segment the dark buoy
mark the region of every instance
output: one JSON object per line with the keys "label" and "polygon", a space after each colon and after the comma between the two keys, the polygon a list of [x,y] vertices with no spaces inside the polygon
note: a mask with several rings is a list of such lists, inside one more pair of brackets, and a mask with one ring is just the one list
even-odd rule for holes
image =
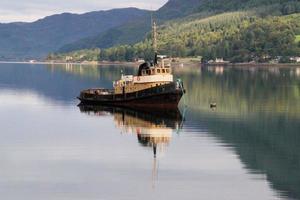
{"label": "dark buoy", "polygon": [[217,107],[217,103],[210,103],[210,108],[216,108]]}

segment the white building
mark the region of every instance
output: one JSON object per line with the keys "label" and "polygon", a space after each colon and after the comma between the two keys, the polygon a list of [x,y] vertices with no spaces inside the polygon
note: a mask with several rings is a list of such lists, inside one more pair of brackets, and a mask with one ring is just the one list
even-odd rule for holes
{"label": "white building", "polygon": [[300,63],[300,57],[291,57],[290,60],[292,61],[296,61],[294,62]]}

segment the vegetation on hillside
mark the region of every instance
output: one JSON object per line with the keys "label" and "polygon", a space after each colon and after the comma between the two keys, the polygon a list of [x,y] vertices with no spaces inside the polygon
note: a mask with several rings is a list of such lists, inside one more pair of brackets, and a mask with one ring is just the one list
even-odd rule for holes
{"label": "vegetation on hillside", "polygon": [[[160,53],[175,57],[197,56],[200,55],[206,60],[214,59],[218,57],[221,57],[234,62],[247,62],[251,61],[264,62],[278,57],[295,56],[300,55],[300,48],[299,41],[295,41],[296,35],[300,33],[300,14],[295,14],[282,17],[270,17],[265,19],[254,17],[250,17],[245,13],[237,12],[235,13],[228,13],[201,20],[196,20],[191,22],[179,24],[176,23],[168,24],[161,28],[159,35],[159,44]],[[152,51],[151,40],[148,38],[142,42],[132,45],[123,45],[102,50],[97,58],[98,60],[123,61],[131,61],[136,58],[141,58],[152,59]],[[88,57],[90,61],[90,49],[77,52],[71,52],[71,56],[77,61],[82,61],[82,57]],[[79,54],[84,55],[77,59]]]}
{"label": "vegetation on hillside", "polygon": [[99,59],[100,53],[100,49],[96,49],[85,49],[77,51],[67,53],[63,54],[54,54],[52,53],[48,55],[47,60],[51,60],[66,61],[66,62],[71,61],[81,62],[88,61],[98,61]]}
{"label": "vegetation on hillside", "polygon": [[[275,60],[283,62],[289,62],[288,56],[300,56],[300,13],[300,2],[296,1],[285,1],[273,0],[258,8],[231,12],[227,12],[215,15],[214,12],[219,11],[218,4],[219,0],[215,0],[216,4],[210,5],[208,1],[203,1],[202,7],[206,7],[208,11],[202,12],[185,17],[163,23],[159,28],[159,41],[158,45],[160,53],[173,57],[202,56],[205,61],[217,58],[222,58],[234,62],[248,62],[252,61],[261,62],[267,62],[271,60]],[[143,41],[132,45],[122,45],[101,49],[98,60],[122,61],[131,61],[138,58],[144,58],[147,60],[153,58],[151,36],[150,32]],[[243,7],[254,7],[265,1],[263,0],[245,0]],[[228,0],[228,2],[223,3],[223,11],[236,9],[235,4],[235,0]]]}
{"label": "vegetation on hillside", "polygon": [[295,42],[300,44],[300,35],[296,35],[296,37]]}
{"label": "vegetation on hillside", "polygon": [[[137,17],[134,21],[130,21],[121,25],[110,29],[99,34],[84,38],[74,42],[65,45],[58,49],[58,53],[64,53],[78,50],[82,49],[95,48],[107,48],[120,45],[131,45],[137,43],[141,41],[145,38],[146,34],[151,31],[151,21],[150,16],[155,16],[159,24],[161,24],[168,20],[176,19],[188,16],[191,14],[196,12],[198,7],[201,5],[201,1],[197,0],[169,0],[166,4],[156,11],[151,14],[149,13],[143,17]],[[206,16],[206,12],[205,14],[204,17]]]}
{"label": "vegetation on hillside", "polygon": [[299,1],[297,0],[201,0],[201,3],[198,8],[198,11],[208,11],[221,12],[232,11],[241,9],[258,8],[263,6],[278,5],[280,6],[280,11],[284,14],[288,14],[296,12],[299,12],[300,7],[299,6]]}

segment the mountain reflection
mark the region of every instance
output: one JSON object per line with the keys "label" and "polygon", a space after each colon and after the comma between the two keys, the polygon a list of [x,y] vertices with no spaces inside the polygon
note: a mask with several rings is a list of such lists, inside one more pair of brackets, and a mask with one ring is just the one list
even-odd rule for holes
{"label": "mountain reflection", "polygon": [[182,125],[182,117],[180,112],[178,109],[166,110],[167,109],[162,110],[150,109],[152,110],[144,109],[133,109],[117,107],[101,106],[83,105],[79,105],[80,111],[86,113],[90,115],[113,115],[116,126],[125,134],[133,134],[137,136],[138,143],[142,146],[152,148],[154,157],[156,157],[158,153],[163,153],[171,140],[172,136],[174,130],[178,130]]}
{"label": "mountain reflection", "polygon": [[[180,72],[188,91],[186,98],[191,109],[190,115],[187,119],[186,127],[190,123],[205,126],[209,133],[220,140],[222,145],[231,147],[250,173],[256,173],[265,175],[272,188],[276,190],[283,198],[300,199],[300,175],[299,171],[300,167],[300,148],[299,144],[300,138],[299,132],[300,128],[300,68],[280,68],[276,67],[264,68],[233,68],[209,67],[200,69],[198,74],[186,72]],[[212,101],[217,102],[217,108],[213,113],[208,105]]]}
{"label": "mountain reflection", "polygon": [[188,120],[192,120],[206,127],[210,132],[213,135],[220,140],[223,145],[230,146],[236,153],[239,157],[240,161],[244,164],[246,169],[251,173],[264,174],[272,187],[278,191],[282,197],[287,197],[293,199],[300,199],[300,170],[300,148],[299,144],[300,138],[299,132],[300,128],[300,124],[298,119],[288,117],[288,114],[271,115],[267,113],[261,113],[257,115],[245,118],[227,118],[198,113],[192,113]]}
{"label": "mountain reflection", "polygon": [[263,112],[287,114],[291,117],[299,117],[300,109],[300,68],[280,68],[276,67],[264,68],[257,67],[249,68],[235,68],[213,67],[209,67],[205,68],[198,68],[197,74],[194,69],[174,69],[177,75],[181,76],[187,91],[187,103],[190,108],[203,111],[210,111],[209,105],[212,101],[217,103],[218,107],[218,114],[234,116],[244,116],[255,113]]}

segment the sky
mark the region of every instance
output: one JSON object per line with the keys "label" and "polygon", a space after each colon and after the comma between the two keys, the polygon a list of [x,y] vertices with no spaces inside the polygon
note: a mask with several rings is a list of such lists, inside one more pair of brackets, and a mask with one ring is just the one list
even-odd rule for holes
{"label": "sky", "polygon": [[57,14],[65,12],[78,13],[83,13],[91,11],[106,10],[114,8],[135,7],[144,9],[155,10],[157,9],[167,2],[167,0],[0,0],[0,23],[17,22],[31,22],[49,15]]}

